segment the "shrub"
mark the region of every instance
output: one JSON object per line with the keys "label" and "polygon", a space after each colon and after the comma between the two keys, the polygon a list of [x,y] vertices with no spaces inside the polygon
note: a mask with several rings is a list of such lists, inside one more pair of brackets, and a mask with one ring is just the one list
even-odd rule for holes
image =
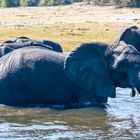
{"label": "shrub", "polygon": [[116,5],[120,7],[128,6],[135,7],[140,7],[140,0],[0,0],[0,6],[5,7],[9,7],[24,6],[49,6],[58,5],[71,4],[73,2],[80,2],[84,1],[82,2],[93,3],[95,5],[103,5],[101,6],[110,4],[112,5]]}
{"label": "shrub", "polygon": [[72,0],[40,0],[39,5],[42,6],[49,6],[58,5],[71,4],[72,2]]}
{"label": "shrub", "polygon": [[[91,1],[92,1],[94,5],[106,5],[110,3],[110,0],[90,0]],[[88,0],[88,1],[89,1],[89,0]]]}
{"label": "shrub", "polygon": [[40,0],[39,5],[42,6],[47,6],[48,0]]}
{"label": "shrub", "polygon": [[20,0],[20,6],[37,6],[39,2],[39,0]]}
{"label": "shrub", "polygon": [[19,6],[19,0],[1,0],[1,1],[0,3],[2,7],[14,7]]}

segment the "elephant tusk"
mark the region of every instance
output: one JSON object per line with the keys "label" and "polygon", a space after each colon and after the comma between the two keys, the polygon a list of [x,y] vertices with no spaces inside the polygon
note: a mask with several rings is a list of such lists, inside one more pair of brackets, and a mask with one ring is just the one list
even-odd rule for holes
{"label": "elephant tusk", "polygon": [[135,89],[137,97],[138,96],[140,96],[140,93],[136,87]]}
{"label": "elephant tusk", "polygon": [[135,91],[133,87],[131,94],[130,92],[130,96],[132,97],[135,97]]}
{"label": "elephant tusk", "polygon": [[131,95],[131,97],[138,96],[140,95],[140,94],[137,89],[136,87],[133,87]]}

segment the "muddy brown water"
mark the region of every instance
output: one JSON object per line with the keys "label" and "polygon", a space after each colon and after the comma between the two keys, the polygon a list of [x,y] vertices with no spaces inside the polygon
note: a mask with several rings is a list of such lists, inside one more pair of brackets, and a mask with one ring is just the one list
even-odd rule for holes
{"label": "muddy brown water", "polygon": [[19,108],[1,105],[0,108],[0,139],[13,140],[11,139],[18,140],[39,140],[37,139],[46,140],[67,140],[71,139],[84,140],[97,140],[95,139],[102,140],[106,139],[119,140],[133,140],[140,139],[140,97],[131,98],[129,95],[131,89],[125,89],[117,88],[117,99],[109,99],[108,104],[110,105],[105,108],[98,108],[94,107],[77,109],[65,109],[65,110],[50,108]]}

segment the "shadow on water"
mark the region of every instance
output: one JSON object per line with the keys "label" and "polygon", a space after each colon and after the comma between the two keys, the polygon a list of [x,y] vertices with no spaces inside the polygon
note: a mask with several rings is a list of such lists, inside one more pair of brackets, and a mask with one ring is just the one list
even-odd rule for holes
{"label": "shadow on water", "polygon": [[118,139],[116,140],[123,139],[139,139],[140,135],[140,108],[139,110],[140,102],[140,97],[133,98],[129,97],[130,89],[117,89],[117,99],[109,99],[110,106],[106,108],[98,108],[94,107],[77,109],[68,109],[62,110],[47,108],[18,108],[6,106],[0,106],[0,138],[12,140],[10,139],[18,139],[22,140],[29,139],[45,139],[49,140],[66,139],[80,139],[78,140],[85,139]]}

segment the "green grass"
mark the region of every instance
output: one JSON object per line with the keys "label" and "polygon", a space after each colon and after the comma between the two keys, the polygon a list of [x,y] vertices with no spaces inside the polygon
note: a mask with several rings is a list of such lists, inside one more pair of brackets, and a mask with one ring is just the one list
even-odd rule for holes
{"label": "green grass", "polygon": [[20,36],[25,36],[29,37],[33,39],[49,39],[53,41],[55,41],[59,43],[63,46],[63,50],[68,51],[83,42],[96,41],[100,41],[108,43],[112,43],[115,38],[115,37],[121,29],[121,28],[114,25],[114,23],[100,23],[84,22],[86,23],[82,23],[62,24],[57,24],[45,25],[25,26],[19,26],[9,27],[11,26],[4,27],[0,27],[0,34],[1,32],[0,40],[1,44],[2,42],[8,39],[13,39]]}

